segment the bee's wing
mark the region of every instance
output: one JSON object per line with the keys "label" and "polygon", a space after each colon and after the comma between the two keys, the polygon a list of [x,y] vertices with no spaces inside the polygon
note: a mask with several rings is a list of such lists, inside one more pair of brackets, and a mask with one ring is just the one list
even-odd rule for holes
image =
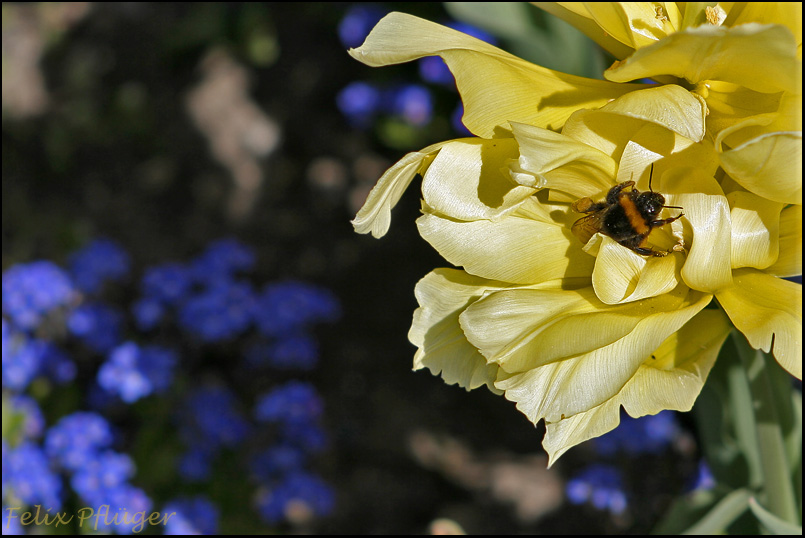
{"label": "bee's wing", "polygon": [[574,222],[571,229],[572,233],[585,245],[591,237],[601,229],[601,223],[604,212],[602,211],[596,211],[581,218]]}

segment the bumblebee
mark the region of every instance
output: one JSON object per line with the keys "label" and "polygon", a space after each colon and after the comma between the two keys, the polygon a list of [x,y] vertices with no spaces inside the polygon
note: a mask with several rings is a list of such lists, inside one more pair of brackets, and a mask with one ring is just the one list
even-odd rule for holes
{"label": "bumblebee", "polygon": [[651,188],[651,181],[653,174],[653,164],[652,162],[649,183],[649,192],[641,192],[634,188],[635,181],[624,182],[611,188],[607,194],[605,201],[597,203],[586,197],[578,200],[570,206],[575,212],[588,214],[572,224],[572,231],[585,245],[595,233],[601,233],[610,237],[620,244],[641,255],[659,257],[665,256],[673,251],[657,251],[646,245],[648,237],[653,229],[673,222],[682,217],[683,213],[671,218],[656,219],[663,208],[684,209],[676,206],[666,206],[664,195],[654,192]]}

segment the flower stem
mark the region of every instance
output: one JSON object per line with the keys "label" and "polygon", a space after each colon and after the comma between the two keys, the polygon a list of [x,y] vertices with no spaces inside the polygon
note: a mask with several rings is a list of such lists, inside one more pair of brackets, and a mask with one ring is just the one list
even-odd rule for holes
{"label": "flower stem", "polygon": [[786,453],[784,423],[789,414],[787,407],[791,407],[791,395],[792,387],[790,377],[777,365],[776,361],[765,353],[751,348],[742,333],[733,331],[733,339],[737,348],[747,376],[753,401],[755,432],[742,432],[744,435],[754,433],[759,454],[759,470],[762,477],[761,487],[765,496],[763,504],[770,512],[784,520],[793,523],[798,523],[798,513],[792,478],[793,474],[790,459]]}

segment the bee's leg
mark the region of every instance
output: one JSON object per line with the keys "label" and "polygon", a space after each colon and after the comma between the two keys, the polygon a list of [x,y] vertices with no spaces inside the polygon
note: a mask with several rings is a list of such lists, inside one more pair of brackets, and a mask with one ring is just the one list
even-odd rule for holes
{"label": "bee's leg", "polygon": [[650,248],[641,247],[637,247],[632,249],[639,254],[646,256],[661,257],[667,256],[670,252],[664,251],[656,251]]}
{"label": "bee's leg", "polygon": [[663,225],[672,223],[680,218],[685,215],[682,213],[675,217],[670,218],[651,221],[650,224],[651,228],[659,227]]}
{"label": "bee's leg", "polygon": [[624,189],[631,188],[635,185],[635,181],[628,181],[615,186],[609,190],[606,199],[608,205],[612,205],[617,203],[619,198],[620,194]]}

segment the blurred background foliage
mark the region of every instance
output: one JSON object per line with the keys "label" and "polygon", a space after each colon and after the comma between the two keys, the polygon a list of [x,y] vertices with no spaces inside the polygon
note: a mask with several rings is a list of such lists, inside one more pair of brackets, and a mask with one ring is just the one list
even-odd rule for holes
{"label": "blurred background foliage", "polygon": [[[64,264],[71,252],[101,236],[123,244],[138,272],[154,264],[191,259],[218,237],[235,237],[256,250],[255,283],[294,278],[329,289],[341,300],[341,321],[318,329],[319,366],[304,375],[322,394],[330,446],[315,465],[336,493],[335,510],[298,528],[292,520],[269,526],[254,515],[255,492],[231,474],[231,462],[223,461],[205,486],[184,484],[172,471],[177,439],[162,437],[166,429],[163,400],[146,399],[114,418],[138,469],[133,481],[159,506],[177,493],[204,493],[213,499],[221,513],[218,533],[260,533],[271,529],[337,533],[415,533],[457,530],[455,524],[470,533],[644,533],[659,521],[672,499],[693,486],[699,470],[697,442],[682,418],[670,413],[618,429],[619,434],[574,449],[549,471],[540,444],[544,428],[535,428],[507,402],[482,390],[467,393],[423,372],[410,372],[414,349],[406,337],[415,303],[413,285],[442,260],[417,234],[418,196],[409,192],[395,210],[394,224],[383,242],[355,234],[349,222],[382,172],[408,151],[467,134],[460,122],[460,102],[450,77],[433,59],[372,70],[346,55],[385,12],[398,10],[462,29],[536,63],[562,71],[597,78],[610,61],[581,34],[527,4],[511,3],[69,3],[3,4],[3,269],[41,258]],[[242,396],[285,379],[232,376],[231,348],[213,352],[204,375],[226,379]],[[79,383],[36,394],[49,424],[86,405]]]}

